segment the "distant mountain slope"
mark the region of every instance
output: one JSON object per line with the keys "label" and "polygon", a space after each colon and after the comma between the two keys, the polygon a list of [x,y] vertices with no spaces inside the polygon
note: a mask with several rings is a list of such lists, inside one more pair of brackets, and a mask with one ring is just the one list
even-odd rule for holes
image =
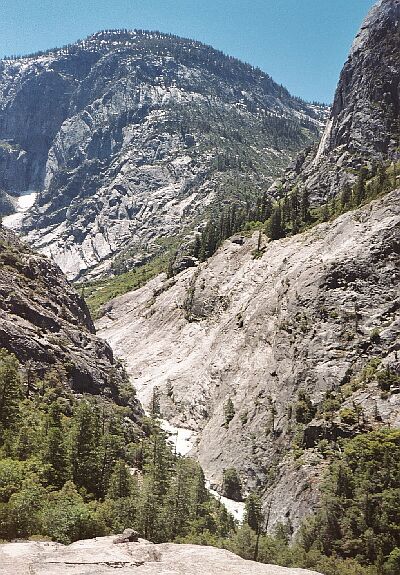
{"label": "distant mountain slope", "polygon": [[323,125],[326,109],[309,105],[295,98],[263,72],[200,43],[158,33],[122,30],[101,32],[65,48],[27,57],[0,61],[0,211],[12,212],[19,196],[29,191],[38,193],[36,204],[23,217],[11,218],[10,225],[29,232],[28,240],[55,260],[72,279],[93,268],[100,271],[121,253],[133,263],[142,261],[170,238],[185,234],[205,220],[207,210],[218,209],[234,200],[248,202],[272,183],[298,151],[316,139]]}
{"label": "distant mountain slope", "polygon": [[280,188],[289,191],[296,185],[307,190],[316,202],[336,195],[341,192],[346,184],[354,182],[358,170],[363,166],[384,160],[400,159],[400,0],[380,0],[372,9],[363,23],[361,29],[354,42],[341,74],[329,120],[319,146],[307,150],[299,156],[278,184]]}

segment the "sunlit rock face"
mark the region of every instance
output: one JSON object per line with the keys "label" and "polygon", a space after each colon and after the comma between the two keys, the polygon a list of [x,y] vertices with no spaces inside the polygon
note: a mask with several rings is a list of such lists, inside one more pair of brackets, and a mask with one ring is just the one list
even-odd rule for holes
{"label": "sunlit rock face", "polygon": [[[259,237],[247,238],[241,244],[228,240],[210,260],[195,269],[189,269],[169,280],[161,275],[142,289],[111,301],[98,324],[101,333],[126,360],[130,374],[145,404],[149,402],[156,385],[163,416],[176,424],[197,429],[199,439],[195,452],[212,484],[221,486],[224,468],[237,468],[246,488],[263,490],[264,511],[268,513],[270,529],[279,522],[288,523],[294,531],[318,503],[320,481],[326,465],[316,446],[327,433],[325,423],[316,415],[297,436],[298,427],[293,412],[301,392],[306,393],[317,410],[328,392],[336,393],[362,373],[372,359],[380,358],[383,368],[399,373],[399,263],[400,225],[399,190],[374,202],[297,236],[262,245],[263,255],[258,259]],[[297,185],[307,189],[315,202],[340,192],[346,182],[353,182],[356,171],[365,164],[397,158],[398,146],[400,0],[383,0],[374,7],[357,37],[341,76],[330,120],[318,147],[302,154],[272,193]],[[343,425],[338,413],[334,416],[332,436],[346,437],[381,426],[400,427],[400,401],[397,389],[386,398],[374,377],[364,388],[350,394],[342,403],[343,409],[363,409],[365,428]],[[229,398],[233,401],[235,414],[227,425],[224,409]],[[298,440],[305,451],[300,465],[293,455],[293,446]]]}
{"label": "sunlit rock face", "polygon": [[[377,426],[400,427],[400,396],[397,390],[385,397],[375,378],[343,400],[340,409],[362,409],[363,426],[342,425],[339,409],[329,425],[316,414],[306,425],[299,425],[295,414],[300,392],[305,393],[317,410],[329,392],[339,394],[342,387],[357,379],[373,358],[380,358],[381,366],[400,374],[399,338],[400,334],[400,194],[397,190],[363,208],[346,213],[330,223],[321,224],[302,234],[272,242],[263,237],[261,244],[262,257],[254,257],[259,240],[257,233],[238,244],[228,239],[210,260],[170,278],[160,275],[140,289],[121,296],[106,304],[103,317],[97,321],[98,332],[125,361],[132,381],[145,408],[151,403],[155,387],[163,417],[176,425],[197,431],[198,440],[190,454],[197,457],[212,485],[221,488],[224,469],[235,468],[240,474],[245,490],[261,489],[270,527],[288,520],[294,531],[318,503],[318,488],[326,463],[317,445],[323,437],[349,437]],[[227,425],[225,409],[228,399],[234,404],[234,415]],[[294,457],[293,446],[297,443],[304,448],[301,465]]]}
{"label": "sunlit rock face", "polygon": [[204,221],[206,211],[215,205],[220,209],[234,200],[243,202],[269,186],[299,150],[317,139],[323,126],[326,109],[308,105],[293,97],[266,74],[197,42],[149,32],[108,31],[100,33],[67,48],[16,60],[0,61],[0,210],[6,215],[15,209],[15,197],[30,192],[38,192],[37,202],[18,223],[30,242],[54,259],[72,279],[91,270],[101,274],[121,252],[130,265],[141,262],[160,248],[160,240],[189,233]]}
{"label": "sunlit rock face", "polygon": [[346,183],[353,183],[357,172],[362,166],[369,165],[384,160],[399,159],[400,125],[399,121],[400,105],[400,0],[381,0],[372,8],[355,39],[348,58],[343,68],[336,92],[331,114],[319,146],[308,149],[299,156],[282,179],[283,187],[289,189],[296,185],[307,189],[314,201],[321,201],[341,192]]}

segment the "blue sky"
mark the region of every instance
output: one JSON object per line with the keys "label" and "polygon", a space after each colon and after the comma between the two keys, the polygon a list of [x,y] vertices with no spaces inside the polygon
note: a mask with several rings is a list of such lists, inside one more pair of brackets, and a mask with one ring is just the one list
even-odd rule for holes
{"label": "blue sky", "polygon": [[0,0],[0,56],[12,54],[22,54],[65,44],[105,28],[131,28],[154,29],[200,40],[263,69],[277,81],[283,84],[294,94],[309,100],[331,102],[340,70],[345,60],[353,38],[369,8],[374,4],[374,0],[63,0]]}

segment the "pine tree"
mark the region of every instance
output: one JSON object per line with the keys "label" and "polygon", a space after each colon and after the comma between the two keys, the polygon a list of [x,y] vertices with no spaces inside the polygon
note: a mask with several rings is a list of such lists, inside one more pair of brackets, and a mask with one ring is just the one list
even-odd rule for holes
{"label": "pine tree", "polygon": [[380,164],[377,168],[377,188],[378,193],[381,193],[385,191],[387,186],[387,174],[386,169],[384,164]]}
{"label": "pine tree", "polygon": [[307,189],[304,189],[302,193],[301,202],[301,220],[305,223],[309,223],[311,220],[310,205],[309,194]]}
{"label": "pine tree", "polygon": [[139,529],[145,538],[156,542],[166,540],[166,534],[170,528],[170,518],[165,515],[163,508],[170,483],[173,469],[173,456],[166,444],[164,434],[156,430],[151,437],[151,441],[148,443],[145,457],[146,461],[144,468],[145,475],[138,503],[139,523]]}
{"label": "pine tree", "polygon": [[160,416],[160,410],[159,391],[157,387],[158,386],[154,386],[152,394],[152,397],[151,402],[149,408],[150,413],[153,418]]}
{"label": "pine tree", "polygon": [[137,485],[130,473],[124,461],[120,459],[115,465],[110,481],[107,493],[108,498],[116,500],[122,498],[127,498],[133,496],[137,490]]}
{"label": "pine tree", "polygon": [[201,244],[201,236],[198,234],[196,234],[193,249],[193,256],[198,259],[200,258]]}
{"label": "pine tree", "polygon": [[300,211],[300,205],[297,188],[292,191],[290,198],[290,214],[292,230],[292,234],[298,233],[299,229]]}
{"label": "pine tree", "polygon": [[229,424],[234,417],[235,413],[235,410],[234,405],[231,398],[228,398],[227,402],[225,403],[224,408],[225,425],[229,425]]}
{"label": "pine tree", "polygon": [[341,194],[340,199],[340,203],[342,210],[346,209],[351,205],[352,195],[351,189],[349,185],[347,184],[346,183]]}
{"label": "pine tree", "polygon": [[[111,476],[116,463],[124,454],[124,449],[123,432],[115,417],[103,422],[102,427],[103,431],[99,445],[99,482],[97,494],[98,496],[103,497],[106,493],[108,489]],[[105,414],[103,412],[103,418],[105,418]]]}
{"label": "pine tree", "polygon": [[16,421],[18,417],[18,410],[19,402],[22,397],[23,393],[21,378],[19,372],[19,364],[17,358],[3,349],[0,349],[0,441],[4,431],[12,426]]}
{"label": "pine tree", "polygon": [[256,493],[250,493],[246,500],[245,505],[246,512],[245,516],[245,520],[249,527],[254,530],[257,536],[254,552],[253,559],[256,562],[258,558],[259,545],[260,535],[261,537],[263,515],[262,510],[261,501],[259,497]]}
{"label": "pine tree", "polygon": [[71,472],[68,455],[67,446],[65,440],[65,434],[61,422],[61,415],[57,404],[53,404],[50,409],[47,435],[42,460],[50,466],[46,473],[46,477],[48,484],[60,489],[67,480],[71,479]]}
{"label": "pine tree", "polygon": [[242,486],[241,481],[237,472],[235,468],[229,468],[223,470],[223,477],[222,490],[224,495],[228,498],[238,501],[242,501]]}
{"label": "pine tree", "polygon": [[290,225],[291,221],[291,201],[286,191],[285,194],[283,198],[280,203],[281,211],[281,224],[284,229],[286,225]]}
{"label": "pine tree", "polygon": [[209,500],[209,496],[208,492],[206,488],[204,472],[198,464],[197,471],[194,481],[194,490],[195,512],[195,517],[198,518],[204,516],[205,512],[204,505]]}
{"label": "pine tree", "polygon": [[100,482],[100,443],[101,435],[99,414],[96,406],[86,401],[81,401],[78,405],[72,419],[72,430],[70,438],[71,442],[71,456],[73,479],[76,486],[85,488],[91,493],[96,494],[98,493]]}
{"label": "pine tree", "polygon": [[272,205],[271,201],[266,192],[264,192],[262,198],[260,208],[259,207],[258,221],[264,222],[270,217],[272,209]]}
{"label": "pine tree", "polygon": [[282,213],[280,205],[276,204],[273,208],[267,227],[267,232],[269,236],[272,240],[276,240],[281,238],[285,236],[285,231],[282,225]]}
{"label": "pine tree", "polygon": [[178,535],[185,535],[189,532],[192,522],[196,519],[199,505],[197,498],[199,494],[198,489],[197,463],[189,459],[182,459],[177,461],[174,475],[172,478],[167,496],[167,504],[164,511],[170,519],[170,538],[174,539]]}
{"label": "pine tree", "polygon": [[354,193],[354,197],[356,206],[361,205],[364,200],[366,196],[366,184],[368,176],[368,170],[366,167],[362,167],[359,173],[355,187]]}
{"label": "pine tree", "polygon": [[320,216],[321,220],[321,221],[325,222],[329,220],[330,216],[330,207],[328,203],[326,203],[321,206]]}
{"label": "pine tree", "polygon": [[257,533],[260,531],[263,517],[260,497],[256,493],[251,492],[246,499],[245,506],[246,511],[245,520],[250,527]]}

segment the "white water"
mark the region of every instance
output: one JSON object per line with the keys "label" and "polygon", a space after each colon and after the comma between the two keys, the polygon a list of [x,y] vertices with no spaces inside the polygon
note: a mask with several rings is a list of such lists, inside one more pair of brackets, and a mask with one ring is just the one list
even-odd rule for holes
{"label": "white water", "polygon": [[245,514],[245,502],[237,502],[233,500],[227,498],[221,495],[210,487],[210,482],[206,480],[206,486],[209,492],[218,500],[224,505],[228,512],[234,516],[235,520],[239,522],[239,523],[243,523]]}
{"label": "white water", "polygon": [[193,431],[188,429],[175,427],[165,420],[161,419],[160,422],[160,426],[168,435],[168,441],[173,447],[177,455],[186,456],[190,452],[194,445],[196,438],[196,433]]}
{"label": "white water", "polygon": [[17,205],[15,213],[2,218],[2,222],[4,226],[10,229],[18,229],[20,226],[24,216],[24,213],[28,211],[34,204],[36,200],[37,196],[37,192],[29,191],[25,192],[17,198]]}
{"label": "white water", "polygon": [[[197,438],[197,433],[191,430],[174,426],[166,420],[160,419],[160,427],[167,433],[169,442],[173,447],[177,455],[186,456],[191,450],[193,448]],[[233,515],[234,519],[240,523],[243,523],[245,512],[245,502],[237,502],[221,495],[210,487],[210,481],[206,480],[206,487],[210,493],[212,495],[223,504],[229,513]]]}
{"label": "white water", "polygon": [[313,161],[313,165],[317,165],[319,160],[323,154],[329,138],[330,136],[333,125],[333,118],[329,119],[327,123],[323,134],[319,145],[317,153]]}

